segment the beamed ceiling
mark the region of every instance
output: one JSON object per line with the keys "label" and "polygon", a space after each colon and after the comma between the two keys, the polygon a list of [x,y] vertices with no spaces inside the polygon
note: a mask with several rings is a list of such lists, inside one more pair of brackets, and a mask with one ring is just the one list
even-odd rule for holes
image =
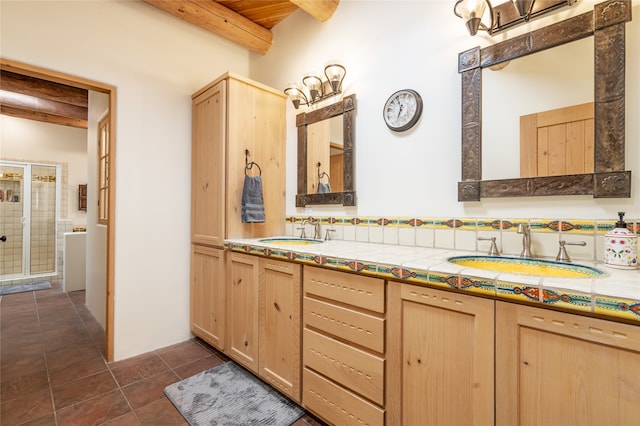
{"label": "beamed ceiling", "polygon": [[[326,21],[334,14],[340,0],[286,0],[282,1],[250,0],[141,0],[148,4],[209,32],[226,39],[259,54],[266,54],[272,45],[272,35],[270,30],[300,8],[321,22]],[[88,94],[87,90],[12,72],[3,67],[0,70],[0,110],[2,114],[68,126],[87,128]]]}

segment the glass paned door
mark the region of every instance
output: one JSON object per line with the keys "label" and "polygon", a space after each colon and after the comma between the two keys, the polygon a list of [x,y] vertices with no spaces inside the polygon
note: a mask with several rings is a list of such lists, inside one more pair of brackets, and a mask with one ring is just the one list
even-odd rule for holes
{"label": "glass paned door", "polygon": [[56,166],[33,165],[31,172],[31,191],[30,252],[30,275],[55,272],[56,268],[56,213],[57,199]]}
{"label": "glass paned door", "polygon": [[0,281],[13,280],[57,272],[57,222],[59,211],[61,187],[59,177],[61,173],[61,166],[3,161],[0,164]]}
{"label": "glass paned door", "polygon": [[24,266],[23,261],[23,252],[24,230],[23,224],[24,212],[24,180],[25,168],[21,166],[0,165],[0,278],[5,279],[22,275]]}

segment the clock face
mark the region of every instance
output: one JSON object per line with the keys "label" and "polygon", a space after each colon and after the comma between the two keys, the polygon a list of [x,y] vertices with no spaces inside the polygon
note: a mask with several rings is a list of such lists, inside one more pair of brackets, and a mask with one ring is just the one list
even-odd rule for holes
{"label": "clock face", "polygon": [[392,94],[384,105],[383,115],[385,122],[390,129],[394,131],[404,131],[409,129],[414,126],[420,117],[422,110],[422,100],[420,96],[416,91],[409,89],[405,89]]}

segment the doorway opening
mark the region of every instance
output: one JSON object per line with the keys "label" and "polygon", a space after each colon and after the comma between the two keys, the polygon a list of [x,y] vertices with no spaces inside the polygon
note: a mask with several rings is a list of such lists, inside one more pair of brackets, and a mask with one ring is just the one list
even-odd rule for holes
{"label": "doorway opening", "polygon": [[116,141],[116,124],[116,90],[115,86],[30,65],[11,60],[0,58],[0,70],[22,75],[46,80],[86,90],[102,93],[108,95],[109,126],[110,130],[109,134],[110,160],[108,167],[109,182],[108,193],[109,200],[108,207],[108,220],[106,224],[106,275],[105,304],[106,316],[105,321],[106,351],[105,356],[108,361],[113,361],[114,355],[114,326],[114,302],[113,298],[114,292],[115,250],[114,238],[115,234],[115,221],[116,159],[115,155]]}

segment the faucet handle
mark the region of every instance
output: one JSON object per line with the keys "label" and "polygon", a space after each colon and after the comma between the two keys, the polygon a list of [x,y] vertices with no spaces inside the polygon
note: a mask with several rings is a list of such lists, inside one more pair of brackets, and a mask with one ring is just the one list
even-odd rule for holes
{"label": "faucet handle", "polygon": [[330,232],[331,233],[336,231],[336,229],[331,228],[327,228],[325,231],[325,235],[324,240],[327,241],[332,240]]}
{"label": "faucet handle", "polygon": [[496,237],[478,237],[477,239],[481,241],[491,241],[491,245],[488,254],[490,256],[499,256],[500,254],[496,244]]}
{"label": "faucet handle", "polygon": [[559,243],[559,251],[556,257],[556,261],[567,262],[567,263],[572,261],[571,260],[566,250],[566,245],[586,246],[586,242],[584,241],[572,242],[568,242],[564,240],[560,240]]}
{"label": "faucet handle", "polygon": [[309,222],[308,221],[307,219],[303,219],[301,223],[301,226],[296,229],[301,230],[300,237],[298,238],[306,238],[306,234],[305,229],[306,229],[305,225]]}
{"label": "faucet handle", "polygon": [[305,227],[303,226],[296,228],[301,231],[299,238],[306,238],[306,236]]}

